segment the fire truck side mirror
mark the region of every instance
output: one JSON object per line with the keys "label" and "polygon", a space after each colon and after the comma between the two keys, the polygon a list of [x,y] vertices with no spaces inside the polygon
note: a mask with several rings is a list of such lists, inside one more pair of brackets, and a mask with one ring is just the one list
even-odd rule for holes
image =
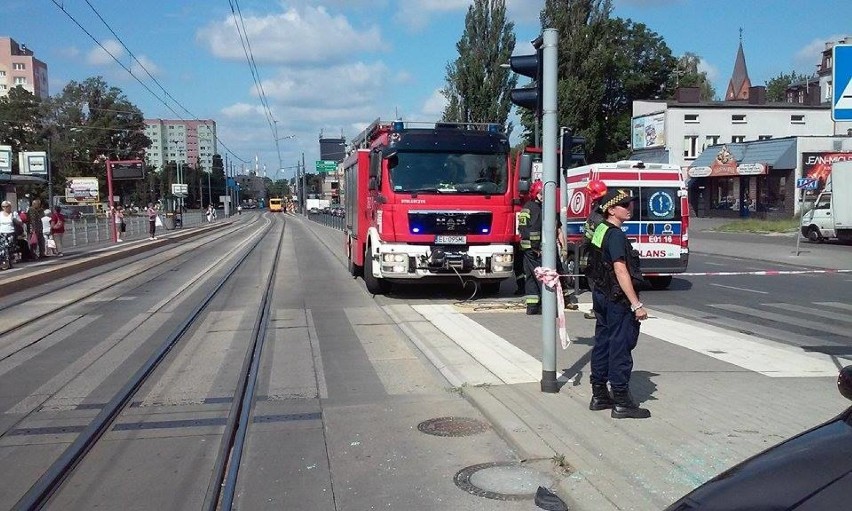
{"label": "fire truck side mirror", "polygon": [[519,160],[518,171],[519,179],[523,181],[529,181],[532,176],[533,158],[532,154],[527,153],[521,155]]}

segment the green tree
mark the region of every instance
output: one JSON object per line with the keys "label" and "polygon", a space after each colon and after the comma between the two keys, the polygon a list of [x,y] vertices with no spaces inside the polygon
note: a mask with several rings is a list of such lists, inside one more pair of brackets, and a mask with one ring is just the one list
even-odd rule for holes
{"label": "green tree", "polygon": [[716,99],[716,92],[705,72],[699,70],[699,65],[701,60],[700,56],[690,52],[685,52],[677,61],[676,67],[666,85],[667,93],[665,97],[674,98],[677,87],[700,87],[700,101],[712,101]]}
{"label": "green tree", "polygon": [[769,80],[766,85],[766,100],[769,102],[782,102],[786,101],[786,91],[791,85],[808,79],[809,77],[804,74],[800,74],[795,71],[787,74],[781,73]]}
{"label": "green tree", "polygon": [[[612,0],[546,0],[541,16],[542,27],[556,28],[558,35],[558,125],[572,128],[587,138],[587,150],[591,161],[604,161],[624,157],[629,153],[630,123],[633,100],[658,97],[676,65],[676,60],[662,38],[643,24],[617,18],[611,18]],[[521,116],[528,142],[532,142],[530,135],[534,120],[530,113],[522,112]]]}
{"label": "green tree", "polygon": [[508,63],[515,46],[514,23],[507,20],[505,0],[475,0],[466,13],[464,33],[456,45],[459,56],[455,61],[447,65],[446,85],[441,92],[448,102],[443,114],[443,120],[453,122],[495,122],[507,127],[507,132],[511,132],[511,126],[506,124],[511,106],[509,92],[516,86],[517,76],[502,65]]}
{"label": "green tree", "polygon": [[[16,86],[9,90],[7,95],[0,98],[0,144],[10,145],[15,153],[24,150],[33,150],[37,140],[37,136],[43,129],[43,105],[41,99],[20,86]],[[13,161],[13,169],[17,170],[17,160],[16,157]]]}
{"label": "green tree", "polygon": [[[50,137],[52,144],[54,184],[60,191],[67,177],[80,176],[91,176],[99,178],[102,190],[106,190],[106,160],[144,159],[144,149],[151,146],[151,142],[144,133],[144,118],[140,109],[130,102],[119,88],[110,86],[100,77],[93,77],[80,82],[70,81],[60,93],[50,99],[47,105],[44,124],[50,128],[42,135],[45,140]],[[116,187],[129,190],[136,194],[137,186],[129,183],[122,183]],[[132,197],[137,203],[144,203],[148,197]]]}

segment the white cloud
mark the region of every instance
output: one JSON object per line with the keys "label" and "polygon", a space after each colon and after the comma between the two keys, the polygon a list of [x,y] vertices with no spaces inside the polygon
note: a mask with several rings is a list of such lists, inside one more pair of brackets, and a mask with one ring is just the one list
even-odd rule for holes
{"label": "white cloud", "polygon": [[424,119],[440,119],[447,104],[446,97],[442,94],[440,89],[436,89],[424,102],[421,108],[421,113]]}
{"label": "white cloud", "polygon": [[821,62],[824,49],[827,42],[835,42],[844,38],[844,35],[839,35],[835,34],[825,38],[813,40],[796,52],[793,58],[793,63],[797,71],[803,72],[807,74],[812,74],[816,68],[815,66]]}
{"label": "white cloud", "polygon": [[708,80],[712,83],[718,79],[719,75],[719,70],[714,66],[704,59],[700,58],[698,66],[698,71],[706,73]]}
{"label": "white cloud", "polygon": [[94,66],[102,66],[114,62],[113,57],[120,59],[124,54],[124,50],[121,44],[117,41],[113,39],[108,39],[101,42],[101,46],[97,46],[89,51],[86,58],[87,63]]}
{"label": "white cloud", "polygon": [[418,1],[413,1],[399,2],[399,9],[394,16],[395,21],[414,31],[419,31],[425,28],[429,23],[433,15],[451,12],[466,12],[468,8],[471,4],[471,0],[422,0]]}
{"label": "white cloud", "polygon": [[319,111],[330,109],[334,110],[349,107],[358,107],[376,100],[382,96],[382,92],[390,82],[390,73],[385,64],[378,62],[370,64],[356,61],[356,63],[318,68],[292,68],[280,70],[278,77],[262,81],[263,88],[269,101],[289,107],[309,105]]}
{"label": "white cloud", "polygon": [[[147,76],[148,72],[151,75],[157,77],[160,71],[159,67],[149,58],[143,55],[141,56],[137,56],[138,62],[135,59],[131,64],[130,69],[136,76],[141,77]],[[146,69],[147,73],[144,73]]]}
{"label": "white cloud", "polygon": [[64,47],[59,50],[59,54],[65,58],[74,59],[80,55],[81,51],[75,46],[70,46],[68,47]]}
{"label": "white cloud", "polygon": [[[242,15],[245,29],[256,63],[303,64],[336,62],[343,61],[352,55],[382,50],[383,44],[378,26],[354,28],[343,15],[332,16],[324,7],[307,7],[301,9],[291,8],[285,12],[263,16]],[[196,39],[206,45],[213,55],[223,59],[240,61],[246,58],[232,15],[221,21],[197,30]]]}

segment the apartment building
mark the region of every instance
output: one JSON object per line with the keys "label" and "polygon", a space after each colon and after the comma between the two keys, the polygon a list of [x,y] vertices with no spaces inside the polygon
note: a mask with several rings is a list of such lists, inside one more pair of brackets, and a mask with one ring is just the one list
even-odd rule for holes
{"label": "apartment building", "polygon": [[830,91],[831,84],[823,79],[831,74],[830,44],[826,45],[819,68],[819,77],[789,87],[784,102],[767,102],[765,86],[752,86],[745,62],[741,41],[724,101],[700,101],[698,88],[680,88],[673,99],[634,101],[631,128],[632,159],[675,164],[682,167],[689,186],[690,204],[694,212],[702,216],[759,216],[782,217],[792,215],[797,209],[795,179],[803,176],[802,153],[820,154],[845,150],[847,129],[852,128],[852,123],[834,122],[831,117]]}
{"label": "apartment building", "polygon": [[169,161],[191,165],[199,163],[201,168],[206,171],[211,171],[213,167],[213,155],[217,153],[216,122],[212,120],[189,120],[145,119],[145,134],[152,141],[152,145],[145,152],[146,163],[159,169],[163,168]]}
{"label": "apartment building", "polygon": [[0,97],[7,95],[12,88],[20,86],[36,96],[45,99],[49,97],[48,82],[48,69],[45,63],[35,58],[32,50],[8,37],[0,37]]}

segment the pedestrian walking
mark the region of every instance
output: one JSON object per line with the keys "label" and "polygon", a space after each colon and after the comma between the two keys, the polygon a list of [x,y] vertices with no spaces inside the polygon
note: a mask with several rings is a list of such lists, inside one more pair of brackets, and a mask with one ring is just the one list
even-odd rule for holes
{"label": "pedestrian walking", "polygon": [[113,222],[115,227],[116,237],[116,242],[123,242],[122,236],[126,228],[124,220],[124,212],[122,206],[113,206],[112,212]]}
{"label": "pedestrian walking", "polygon": [[23,231],[23,225],[17,212],[13,210],[11,202],[4,200],[0,205],[0,250],[4,251],[4,258],[9,258],[3,262],[5,267],[11,268],[12,264],[16,259],[17,247],[17,237],[18,233]]}
{"label": "pedestrian walking", "polygon": [[54,240],[52,239],[51,226],[51,212],[49,209],[45,209],[41,218],[41,226],[42,234],[45,239],[45,256],[51,256],[56,255],[55,244]]}
{"label": "pedestrian walking", "polygon": [[57,204],[51,217],[51,234],[56,246],[56,256],[63,256],[63,241],[65,230],[65,218],[61,211],[61,207]]}
{"label": "pedestrian walking", "polygon": [[148,203],[146,211],[149,223],[149,239],[152,240],[156,239],[155,232],[156,234],[156,224],[158,215],[157,210],[153,203]]}
{"label": "pedestrian walking", "polygon": [[29,231],[28,236],[28,240],[33,260],[45,256],[45,238],[43,234],[41,220],[42,214],[41,199],[34,199],[31,204],[27,212],[27,222]]}
{"label": "pedestrian walking", "polygon": [[[611,409],[611,418],[650,418],[650,411],[639,407],[630,396],[629,386],[633,363],[632,351],[637,345],[641,321],[647,319],[648,314],[639,298],[639,293],[647,281],[642,277],[639,266],[639,256],[621,228],[622,224],[631,218],[634,198],[625,190],[610,190],[601,200],[600,208],[605,220],[597,226],[592,236],[589,254],[589,277],[594,282],[593,295],[593,308],[596,318],[594,347],[592,351],[590,381],[593,393],[589,408],[593,410]],[[608,382],[612,393],[607,388]]]}

